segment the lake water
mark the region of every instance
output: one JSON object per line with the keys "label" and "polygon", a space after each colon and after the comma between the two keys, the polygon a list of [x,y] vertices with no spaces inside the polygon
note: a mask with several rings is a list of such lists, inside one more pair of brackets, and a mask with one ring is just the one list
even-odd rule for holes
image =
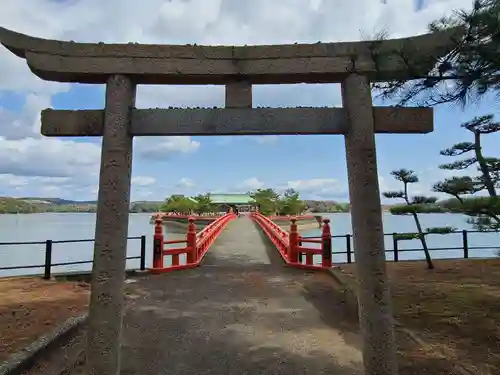
{"label": "lake water", "polygon": [[[0,215],[0,242],[15,242],[92,239],[95,233],[95,213],[44,213],[36,214]],[[6,267],[26,265],[43,265],[45,255],[45,245],[0,245],[0,267]],[[52,263],[92,260],[93,242],[74,243],[53,244]],[[494,257],[500,246],[500,233],[469,233],[469,257]],[[152,262],[152,244],[153,226],[149,224],[150,214],[146,213],[130,214],[129,227],[129,237],[146,235],[146,267],[150,267]],[[459,214],[422,214],[420,217],[424,228],[435,226],[451,226],[458,229],[472,229],[465,221],[466,217]],[[383,217],[385,232],[414,232],[415,226],[411,216],[394,216],[386,212]],[[444,235],[429,235],[427,244],[432,248],[462,248],[462,233]],[[349,212],[325,215],[331,218],[332,235],[343,235],[352,232]],[[333,262],[346,262],[346,254],[335,254],[336,251],[346,251],[346,238],[333,238]],[[0,277],[18,275],[39,274],[43,272],[42,267],[37,268],[14,270],[0,270]],[[53,273],[91,270],[91,263],[78,265],[53,267]],[[463,250],[432,251],[433,258],[463,258]],[[127,256],[140,256],[140,240],[128,240]],[[400,252],[399,260],[418,259],[423,258],[422,251],[416,252]],[[420,241],[399,241],[399,249],[419,248]],[[386,236],[387,259],[392,261],[392,236]],[[127,268],[139,268],[139,260],[128,260]],[[304,236],[321,234],[318,229],[302,233]],[[475,247],[491,247],[488,249],[472,249]]]}

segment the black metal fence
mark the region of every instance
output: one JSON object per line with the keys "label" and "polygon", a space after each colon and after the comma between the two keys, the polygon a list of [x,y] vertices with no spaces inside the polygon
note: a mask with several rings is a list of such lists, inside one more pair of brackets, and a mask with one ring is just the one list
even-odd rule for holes
{"label": "black metal fence", "polygon": [[[29,265],[0,267],[0,271],[23,269],[29,269],[42,268],[44,269],[43,276],[44,279],[50,279],[52,274],[52,267],[61,266],[66,266],[84,264],[89,264],[93,263],[93,260],[88,260],[52,263],[53,245],[56,244],[81,243],[96,241],[93,239],[81,239],[79,240],[53,240],[39,241],[17,242],[0,242],[0,246],[40,245],[44,245],[45,249],[45,257],[44,264]],[[139,270],[145,270],[146,266],[145,259],[146,261],[146,236],[142,234],[142,236],[128,237],[127,240],[140,240],[140,256],[132,256],[126,257],[126,260],[140,259],[140,263]]]}
{"label": "black metal fence", "polygon": [[[474,233],[500,233],[500,232],[496,231],[461,230],[463,231],[455,231],[443,234],[430,232],[422,232],[426,237],[429,235],[444,236],[453,235],[453,234],[461,236],[461,246],[445,247],[432,247],[428,246],[428,250],[432,253],[434,251],[455,251],[460,250],[462,255],[459,259],[468,259],[474,250],[496,250],[500,251],[500,240],[498,245],[494,246],[470,246],[469,241],[469,234]],[[385,233],[383,237],[392,236],[392,249],[386,249],[386,253],[391,254],[393,262],[399,262],[401,253],[416,252],[422,252],[423,250],[422,246],[415,248],[402,248],[398,245],[403,241],[421,241],[417,238],[411,240],[407,239],[402,239],[401,236],[410,235],[418,235],[418,233],[412,232],[406,232],[402,233]],[[336,251],[335,246],[333,244],[332,253],[333,255],[340,254],[345,254],[347,263],[352,263],[354,256],[352,236],[351,234],[347,234],[343,235],[333,235],[331,239],[345,239],[345,250],[340,251]],[[321,238],[321,236],[302,236],[302,238]],[[446,259],[457,259],[456,257]]]}

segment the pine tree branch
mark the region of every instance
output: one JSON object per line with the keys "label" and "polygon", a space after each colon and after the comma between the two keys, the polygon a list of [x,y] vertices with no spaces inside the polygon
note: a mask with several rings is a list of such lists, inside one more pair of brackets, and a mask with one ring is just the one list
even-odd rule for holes
{"label": "pine tree branch", "polygon": [[463,170],[468,168],[477,162],[477,158],[470,158],[462,160],[451,163],[443,164],[439,165],[439,169],[452,170]]}
{"label": "pine tree branch", "polygon": [[440,155],[445,156],[458,156],[463,154],[474,150],[474,143],[470,142],[461,142],[454,145],[450,148],[445,149],[440,151]]}

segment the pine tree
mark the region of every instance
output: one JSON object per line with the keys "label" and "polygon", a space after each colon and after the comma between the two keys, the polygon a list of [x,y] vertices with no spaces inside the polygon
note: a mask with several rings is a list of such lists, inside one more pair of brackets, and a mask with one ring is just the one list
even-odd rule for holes
{"label": "pine tree", "polygon": [[285,190],[282,196],[279,201],[279,215],[300,215],[304,211],[306,206],[304,201],[301,200],[299,192],[291,188]]}
{"label": "pine tree", "polygon": [[434,269],[434,267],[425,236],[431,233],[443,234],[452,232],[455,228],[445,227],[439,227],[427,228],[425,232],[424,231],[417,213],[421,211],[422,206],[436,203],[437,197],[414,196],[410,198],[409,193],[409,184],[417,183],[419,181],[418,177],[414,171],[405,169],[400,169],[391,172],[391,175],[397,180],[403,183],[403,190],[399,191],[392,191],[384,192],[383,196],[387,198],[399,198],[404,200],[405,204],[391,208],[391,213],[396,215],[405,214],[410,214],[413,216],[418,233],[405,234],[399,236],[398,240],[406,240],[419,239],[422,245],[428,269]]}
{"label": "pine tree", "polygon": [[[493,115],[479,116],[461,125],[472,133],[474,142],[460,142],[447,149],[441,151],[441,155],[453,157],[472,153],[470,157],[450,163],[440,165],[439,169],[462,171],[475,166],[479,172],[479,176],[456,176],[434,184],[433,191],[448,194],[456,198],[463,207],[463,212],[470,217],[468,221],[476,230],[500,230],[500,200],[495,190],[500,186],[500,159],[495,157],[484,157],[482,149],[482,136],[495,133],[500,131],[500,123],[493,122]],[[469,196],[481,192],[487,192],[488,196],[473,198]]]}
{"label": "pine tree", "polygon": [[[416,102],[423,105],[434,105],[442,103],[458,103],[463,106],[469,101],[477,100],[489,92],[498,93],[500,86],[500,24],[500,0],[474,0],[472,10],[457,10],[451,17],[445,17],[434,22],[429,25],[430,32],[434,32],[453,29],[461,30],[460,36],[454,37],[451,51],[443,56],[420,56],[410,48],[402,48],[399,52],[410,72],[418,72],[419,79],[411,82],[401,81],[395,81],[373,85],[382,91],[380,96],[386,99],[397,98],[401,106],[411,102]],[[434,66],[430,71],[421,72],[419,68],[429,62],[430,57]],[[374,57],[375,63],[377,57],[375,53]]]}

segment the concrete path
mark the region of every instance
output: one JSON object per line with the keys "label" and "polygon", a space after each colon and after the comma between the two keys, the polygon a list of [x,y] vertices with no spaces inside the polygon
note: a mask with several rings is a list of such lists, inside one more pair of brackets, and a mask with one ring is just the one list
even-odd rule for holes
{"label": "concrete path", "polygon": [[[249,218],[240,218],[231,222],[209,251],[202,266],[195,269],[139,278],[127,285],[127,305],[122,342],[122,375],[158,375],[162,374],[203,375],[315,374],[355,375],[362,374],[360,346],[355,319],[347,319],[333,280],[327,273],[303,271],[285,267],[277,252],[254,223]],[[75,368],[72,374],[83,374],[83,365]]]}
{"label": "concrete path", "polygon": [[279,262],[279,255],[277,251],[266,246],[267,239],[260,228],[248,217],[243,216],[230,222],[224,231],[212,246],[204,259],[203,266],[222,266],[245,267],[249,265],[261,264],[265,264],[269,265],[274,264],[282,266]]}
{"label": "concrete path", "polygon": [[201,268],[140,279],[130,287],[129,307],[125,316],[122,359],[122,374],[176,374],[191,375],[212,374],[216,375],[237,374],[337,374],[361,374],[361,357],[355,324],[347,323],[332,279],[324,273],[306,272],[285,267],[274,249],[270,247],[258,228],[249,218],[239,218],[231,223],[210,250]]}

